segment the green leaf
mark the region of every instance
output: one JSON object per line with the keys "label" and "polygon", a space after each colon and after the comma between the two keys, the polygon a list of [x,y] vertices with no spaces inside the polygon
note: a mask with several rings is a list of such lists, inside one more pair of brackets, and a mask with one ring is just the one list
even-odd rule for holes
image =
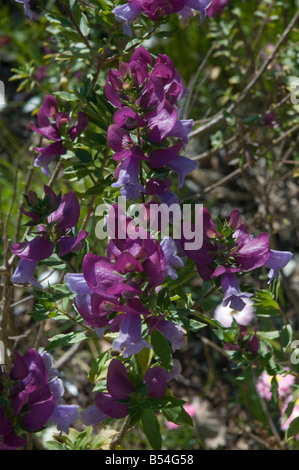
{"label": "green leaf", "polygon": [[156,330],[152,332],[151,337],[151,343],[153,347],[154,352],[161,362],[167,371],[171,371],[173,366],[173,362],[172,351],[168,341],[159,331]]}
{"label": "green leaf", "polygon": [[88,377],[91,383],[94,383],[101,378],[103,378],[107,371],[110,360],[110,350],[107,350],[101,354],[96,358],[92,360]]}
{"label": "green leaf", "polygon": [[289,428],[286,431],[285,436],[286,440],[288,440],[297,435],[298,433],[299,435],[299,417],[296,417],[290,424]]}
{"label": "green leaf", "polygon": [[281,424],[284,424],[290,416],[291,415],[295,405],[298,398],[299,392],[299,388],[297,388],[293,394],[291,401],[289,402],[281,420]]}
{"label": "green leaf", "polygon": [[86,36],[89,34],[90,30],[90,28],[88,20],[85,14],[82,13],[80,23],[80,29],[83,35]]}
{"label": "green leaf", "polygon": [[79,331],[78,331],[65,334],[59,334],[49,339],[50,344],[44,349],[49,352],[60,346],[65,346],[83,341],[87,339],[88,338],[88,334],[83,330]]}
{"label": "green leaf", "polygon": [[162,412],[165,417],[168,421],[178,425],[188,425],[193,427],[193,421],[191,417],[186,411],[183,407],[179,406],[180,407],[175,407],[162,410]]}
{"label": "green leaf", "polygon": [[69,450],[69,448],[63,443],[57,442],[59,441],[48,441],[47,440],[46,445],[49,450]]}
{"label": "green leaf", "polygon": [[93,428],[94,427],[90,426],[83,431],[78,434],[74,443],[74,450],[82,450],[86,449],[88,445],[89,445],[92,438],[93,432]]}
{"label": "green leaf", "polygon": [[162,439],[161,435],[159,422],[154,411],[150,410],[143,410],[141,420],[142,425],[142,429],[148,440],[151,446],[155,450],[160,450],[162,446]]}
{"label": "green leaf", "polygon": [[57,92],[52,93],[60,98],[65,101],[76,101],[78,100],[78,96],[77,98],[76,94],[65,91],[61,91]]}
{"label": "green leaf", "polygon": [[156,306],[163,311],[163,312],[168,310],[171,305],[171,303],[168,289],[167,287],[163,287],[158,293],[156,301]]}
{"label": "green leaf", "polygon": [[291,343],[293,338],[293,333],[292,326],[288,324],[286,325],[284,325],[281,330],[280,335],[281,342],[284,349],[285,351]]}

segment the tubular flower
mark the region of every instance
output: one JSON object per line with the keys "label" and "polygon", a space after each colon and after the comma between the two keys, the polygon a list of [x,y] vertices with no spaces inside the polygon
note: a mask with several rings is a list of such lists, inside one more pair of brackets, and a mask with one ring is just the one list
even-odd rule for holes
{"label": "tubular flower", "polygon": [[[164,167],[177,173],[179,177],[178,188],[183,186],[185,176],[198,166],[197,162],[178,154],[186,145],[193,126],[193,120],[178,120],[178,103],[185,91],[183,82],[171,59],[166,54],[160,54],[154,61],[150,53],[142,47],[138,47],[133,53],[128,63],[121,63],[118,70],[112,70],[108,72],[105,88],[107,98],[118,109],[113,116],[114,123],[108,127],[108,143],[114,152],[113,159],[119,163],[115,173],[117,181],[112,186],[121,188],[121,195],[126,198],[139,199],[142,193],[147,191],[139,180],[142,167],[146,166],[153,171]],[[180,140],[179,144],[165,149],[164,143],[168,137],[174,137]],[[163,147],[150,151],[148,147],[148,140],[156,147]]]}
{"label": "tubular flower", "polygon": [[42,167],[42,172],[46,175],[50,175],[49,164],[56,156],[60,156],[66,154],[68,148],[71,144],[88,126],[88,118],[85,112],[78,112],[78,122],[74,125],[70,125],[71,119],[69,114],[63,112],[59,112],[56,98],[51,95],[47,95],[44,100],[39,110],[37,121],[38,127],[33,123],[31,123],[31,128],[33,131],[38,133],[47,140],[53,142],[44,147],[36,147],[33,149],[41,154],[35,159],[34,165]]}

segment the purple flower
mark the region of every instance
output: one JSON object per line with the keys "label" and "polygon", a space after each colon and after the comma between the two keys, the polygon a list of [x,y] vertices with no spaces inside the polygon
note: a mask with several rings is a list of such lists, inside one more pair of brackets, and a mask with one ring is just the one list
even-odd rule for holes
{"label": "purple flower", "polygon": [[147,15],[153,22],[164,16],[177,13],[186,16],[194,9],[199,11],[204,18],[205,16],[207,7],[211,2],[211,0],[173,0],[175,1],[167,0],[129,0],[126,4],[115,8],[112,11],[115,15],[117,21],[123,23],[123,33],[129,36],[132,36],[132,32],[130,26],[130,24],[138,15],[143,14]]}
{"label": "purple flower", "polygon": [[21,3],[24,5],[24,9],[27,16],[31,19],[33,19],[32,11],[31,13],[29,2],[30,4],[30,0],[15,0],[16,2]]}
{"label": "purple flower", "polygon": [[62,432],[69,433],[69,425],[77,418],[78,414],[78,405],[67,405],[63,399],[64,391],[64,386],[62,380],[58,377],[58,373],[52,366],[53,361],[51,355],[45,352],[42,352],[41,355],[47,368],[49,380],[49,387],[55,399],[55,406],[53,411],[48,421],[57,425],[57,429]]}
{"label": "purple flower", "polygon": [[[123,363],[116,359],[112,359],[109,365],[107,379],[107,387],[108,393],[100,392],[95,397],[95,405],[101,412],[113,418],[123,418],[127,416],[129,412],[129,405],[128,401],[133,393],[137,391],[133,385],[129,378],[127,369]],[[147,396],[154,398],[161,398],[165,395],[167,387],[167,382],[172,378],[160,365],[147,370],[143,380],[146,385],[147,383]]]}
{"label": "purple flower", "polygon": [[278,278],[280,269],[284,268],[290,260],[291,259],[293,255],[291,252],[285,251],[270,250],[270,255],[268,259],[264,265],[266,268],[270,269],[269,274],[269,279],[268,283],[272,282],[273,280]]}
{"label": "purple flower", "polygon": [[230,273],[224,273],[221,278],[221,283],[224,293],[223,306],[228,306],[234,310],[238,311],[242,311],[246,304],[245,299],[251,297],[253,294],[241,292],[238,281],[234,274]]}
{"label": "purple flower", "polygon": [[172,185],[172,181],[167,178],[163,180],[161,179],[156,179],[152,178],[146,182],[146,190],[145,195],[156,195],[160,201],[160,202],[169,206],[173,204],[180,204],[183,202],[179,198],[173,191],[169,189]]}
{"label": "purple flower", "polygon": [[139,353],[142,349],[151,347],[149,343],[146,340],[142,339],[141,333],[142,321],[140,315],[137,313],[127,312],[129,313],[124,314],[121,321],[119,337],[113,341],[112,347],[117,350],[121,350],[124,349],[123,353],[123,357],[126,358]]}
{"label": "purple flower", "polygon": [[88,116],[83,112],[78,112],[78,122],[68,129],[71,118],[67,113],[59,112],[56,98],[51,95],[47,95],[44,100],[39,110],[37,121],[38,127],[33,123],[31,123],[31,129],[36,132],[49,141],[55,141],[44,147],[36,147],[33,149],[41,154],[35,159],[34,166],[41,166],[44,174],[49,176],[50,172],[48,166],[51,161],[57,156],[60,156],[66,154],[68,144],[63,139],[64,131],[64,127],[67,126],[66,136],[72,143],[88,126]]}
{"label": "purple flower", "polygon": [[[242,221],[239,211],[233,210],[228,225],[232,231],[232,239],[229,245],[225,245],[225,238],[222,234],[218,232],[215,224],[206,208],[200,208],[199,216],[194,230],[202,231],[203,239],[201,248],[196,250],[184,250],[185,242],[182,236],[182,248],[189,257],[195,261],[200,276],[205,280],[209,280],[220,275],[245,271],[249,271],[260,267],[264,265],[270,256],[269,241],[269,234],[263,233],[255,238],[251,237]],[[199,225],[201,220],[203,225]]]}
{"label": "purple flower", "polygon": [[225,7],[229,4],[229,0],[212,0],[212,2],[208,8],[207,11],[207,16],[211,17],[215,16],[220,15],[222,14]]}
{"label": "purple flower", "polygon": [[184,336],[186,333],[186,331],[178,325],[171,321],[165,319],[165,315],[155,316],[149,316],[146,320],[149,327],[149,334],[152,334],[153,331],[156,330],[160,331],[170,342],[173,351],[175,351],[182,348],[184,344]]}
{"label": "purple flower", "polygon": [[[12,253],[20,257],[21,259],[17,268],[13,275],[12,280],[15,282],[30,282],[36,286],[36,282],[32,277],[37,262],[45,259],[51,256],[56,244],[59,257],[71,253],[76,253],[82,248],[84,240],[89,234],[87,231],[80,231],[77,236],[69,235],[68,231],[74,228],[79,219],[80,211],[79,202],[75,193],[69,192],[63,196],[57,209],[53,211],[46,217],[47,225],[38,225],[38,234],[32,240],[14,244],[11,248]],[[51,211],[50,207],[55,207],[58,200],[55,194],[46,187],[47,199],[46,209]],[[25,214],[37,221],[41,215],[33,211]],[[36,198],[32,195],[29,201],[34,202]],[[55,241],[52,240],[55,235]]]}
{"label": "purple flower", "polygon": [[14,283],[21,284],[25,284],[29,283],[33,285],[34,287],[41,288],[41,286],[33,277],[37,264],[37,261],[32,261],[20,258],[18,265],[11,278],[11,281]]}
{"label": "purple flower", "polygon": [[0,431],[2,435],[2,442],[4,446],[13,447],[25,444],[21,441],[17,434],[17,422],[20,421],[24,430],[31,432],[38,431],[46,424],[53,412],[55,407],[55,398],[50,389],[48,382],[48,373],[44,361],[37,351],[30,349],[23,357],[16,352],[14,364],[10,372],[10,379],[14,382],[9,391],[9,403],[6,409],[0,408]]}
{"label": "purple flower", "polygon": [[166,273],[174,280],[178,278],[178,276],[175,269],[176,269],[180,268],[184,266],[184,263],[182,259],[177,254],[177,249],[176,242],[171,238],[164,238],[161,243],[161,246],[166,258]]}
{"label": "purple flower", "polygon": [[113,183],[111,187],[121,187],[120,193],[123,198],[137,200],[139,199],[141,195],[145,190],[143,186],[139,182],[140,163],[139,160],[133,157],[129,157],[122,163],[118,173],[118,177],[117,182]]}

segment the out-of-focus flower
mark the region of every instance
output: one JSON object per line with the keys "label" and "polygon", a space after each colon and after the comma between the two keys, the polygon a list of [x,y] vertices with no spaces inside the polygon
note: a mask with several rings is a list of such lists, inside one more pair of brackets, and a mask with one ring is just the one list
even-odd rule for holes
{"label": "out-of-focus flower", "polygon": [[[299,417],[299,399],[297,399],[290,415],[284,422],[283,418],[284,414],[287,408],[287,407],[292,399],[292,394],[291,394],[285,398],[283,404],[281,411],[280,422],[280,426],[281,430],[286,431],[289,427],[291,423],[294,419]],[[299,440],[299,432],[295,437],[295,439]]]}
{"label": "out-of-focus flower", "polygon": [[33,19],[33,17],[32,13],[30,9],[30,0],[14,0],[18,3],[22,3],[24,5],[24,9],[27,16],[31,19]]}
{"label": "out-of-focus flower", "polygon": [[[261,397],[269,401],[272,397],[271,386],[271,382],[273,378],[266,372],[264,370],[257,380],[256,387],[257,391]],[[291,392],[290,387],[294,384],[296,379],[295,376],[287,372],[286,374],[280,374],[275,376],[278,383],[278,395],[280,399],[284,397]]]}
{"label": "out-of-focus flower", "polygon": [[207,11],[207,16],[211,17],[215,16],[222,15],[224,8],[229,4],[229,0],[212,0],[212,2],[208,8]]}

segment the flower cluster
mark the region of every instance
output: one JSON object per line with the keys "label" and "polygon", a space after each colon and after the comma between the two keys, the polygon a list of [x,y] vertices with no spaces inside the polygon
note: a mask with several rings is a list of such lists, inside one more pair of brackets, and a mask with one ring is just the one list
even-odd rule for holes
{"label": "flower cluster", "polygon": [[63,257],[68,254],[77,252],[83,247],[84,239],[90,234],[84,230],[75,235],[74,228],[78,222],[80,214],[80,207],[78,199],[74,192],[69,192],[61,197],[55,194],[51,188],[45,185],[43,199],[39,199],[34,191],[30,191],[26,199],[30,209],[29,211],[20,210],[26,215],[31,218],[30,225],[36,225],[37,231],[31,240],[19,243],[15,243],[11,248],[12,253],[20,258],[19,263],[12,277],[12,281],[16,283],[30,283],[39,288],[40,286],[33,276],[37,263],[50,257],[55,249],[59,257]]}
{"label": "flower cluster", "polygon": [[83,259],[83,272],[74,274],[68,273],[65,277],[65,281],[69,289],[76,294],[74,301],[78,311],[86,323],[97,329],[100,335],[107,327],[110,332],[119,332],[118,338],[114,340],[112,345],[115,350],[123,350],[123,357],[128,357],[139,352],[145,347],[149,348],[150,344],[142,336],[142,319],[147,326],[147,334],[151,334],[153,330],[158,330],[168,338],[172,344],[173,350],[180,348],[183,343],[184,329],[166,319],[164,315],[153,315],[151,311],[143,305],[143,301],[150,293],[152,289],[158,291],[168,273],[176,278],[175,266],[181,267],[183,262],[176,252],[176,247],[171,239],[166,239],[161,244],[157,239],[152,239],[146,230],[139,228],[139,238],[133,239],[132,234],[132,218],[126,216],[120,207],[115,206],[108,224],[110,228],[117,223],[119,219],[123,219],[122,227],[126,234],[117,233],[115,237],[109,239],[107,249],[107,256],[100,256],[89,253]]}
{"label": "flower cluster", "polygon": [[[118,181],[111,186],[121,187],[121,195],[128,199],[140,199],[141,193],[152,194],[163,194],[169,187],[166,182],[161,181],[165,189],[154,188],[149,178],[145,188],[139,176],[145,165],[148,171],[173,170],[179,175],[178,188],[183,186],[185,175],[197,167],[197,163],[179,154],[182,148],[188,141],[188,136],[193,126],[193,120],[178,120],[178,103],[184,92],[184,84],[177,70],[169,57],[163,54],[158,55],[154,63],[151,55],[144,47],[139,47],[133,53],[128,63],[121,62],[118,70],[109,70],[105,88],[107,98],[118,109],[113,116],[114,123],[108,127],[108,142],[114,153],[113,158],[118,164],[115,175]],[[180,140],[178,144],[166,147],[165,142],[168,137],[174,137]]]}
{"label": "flower cluster", "polygon": [[263,266],[269,269],[269,283],[278,277],[280,269],[286,266],[292,256],[292,252],[271,250],[269,246],[269,233],[263,233],[256,237],[250,235],[246,226],[242,221],[241,215],[238,210],[234,209],[231,213],[229,220],[222,223],[218,220],[217,223],[214,222],[209,212],[206,208],[201,208],[199,216],[194,230],[202,231],[202,245],[200,249],[196,250],[190,250],[185,248],[185,240],[182,236],[182,248],[185,252],[196,264],[198,272],[202,278],[207,281],[221,276],[221,283],[224,294],[223,305],[228,306],[235,310],[240,311],[245,307],[245,299],[252,296],[250,293],[241,291],[237,275],[259,268]]}
{"label": "flower cluster", "polygon": [[56,98],[51,95],[47,95],[44,100],[39,110],[37,121],[38,127],[33,123],[31,123],[31,129],[36,132],[49,141],[54,141],[43,147],[36,147],[33,149],[41,154],[35,159],[34,165],[42,168],[42,172],[46,175],[50,175],[50,171],[48,166],[53,160],[57,156],[65,155],[75,140],[88,126],[88,118],[86,113],[82,111],[78,113],[78,120],[76,124],[71,124],[71,116],[64,112],[59,112]]}
{"label": "flower cluster", "polygon": [[98,392],[94,400],[95,405],[81,412],[80,417],[83,422],[88,425],[92,424],[96,424],[110,417],[119,419],[127,416],[130,409],[142,407],[148,399],[163,398],[167,390],[167,383],[180,373],[180,364],[176,361],[170,374],[162,366],[155,366],[151,367],[145,372],[142,383],[134,385],[126,367],[119,359],[112,359],[109,365],[107,377],[107,392]]}
{"label": "flower cluster", "polygon": [[[49,422],[57,424],[57,429],[68,433],[69,426],[76,418],[78,414],[78,407],[75,405],[66,405],[63,400],[64,388],[62,380],[58,377],[58,373],[52,366],[52,358],[49,354],[44,352],[39,354],[36,350],[32,349],[22,356],[16,352],[14,364],[9,374],[2,374],[0,385],[2,401],[0,407],[0,448],[4,450],[11,450],[21,448],[26,444],[26,440],[22,438],[23,431],[34,432],[39,431]],[[3,399],[5,403],[3,406]]]}
{"label": "flower cluster", "polygon": [[130,25],[131,22],[141,14],[145,15],[154,22],[161,18],[173,14],[179,14],[181,17],[186,18],[192,14],[192,10],[198,10],[203,18],[206,16],[206,9],[211,4],[212,0],[155,0],[128,0],[128,3],[114,8],[113,12],[117,21],[123,23],[123,31],[125,35],[132,36],[132,31]]}

